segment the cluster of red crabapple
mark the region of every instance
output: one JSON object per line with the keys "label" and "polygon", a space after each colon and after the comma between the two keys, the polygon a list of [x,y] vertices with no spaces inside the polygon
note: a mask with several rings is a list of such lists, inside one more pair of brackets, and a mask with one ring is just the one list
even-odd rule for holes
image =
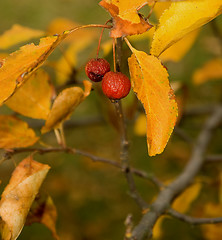
{"label": "cluster of red crabapple", "polygon": [[126,97],[130,91],[131,85],[129,78],[127,76],[120,72],[116,72],[110,71],[110,65],[105,59],[101,58],[94,58],[89,60],[85,67],[85,71],[87,76],[94,82],[98,82],[102,81],[102,88],[103,92],[109,99],[113,100],[117,100]]}

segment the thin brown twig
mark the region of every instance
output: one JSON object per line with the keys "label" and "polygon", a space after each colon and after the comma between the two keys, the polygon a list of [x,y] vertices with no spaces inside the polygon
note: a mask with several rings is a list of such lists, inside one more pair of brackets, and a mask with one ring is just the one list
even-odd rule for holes
{"label": "thin brown twig", "polygon": [[219,105],[213,104],[214,105],[210,104],[209,105],[205,105],[195,106],[189,108],[184,111],[183,116],[188,117],[188,116],[190,117],[194,116],[211,114],[218,106]]}
{"label": "thin brown twig", "polygon": [[167,211],[168,214],[177,219],[190,224],[193,225],[207,224],[211,224],[222,223],[222,217],[210,218],[201,218],[193,217],[180,213],[175,210],[171,208]]}
{"label": "thin brown twig", "polygon": [[[54,147],[50,147],[48,148],[24,148],[10,149],[10,151],[5,151],[1,160],[0,163],[11,158],[13,155],[21,153],[30,152],[37,154],[37,153],[42,154],[44,154],[56,152],[62,152],[72,154],[74,155],[77,154],[87,157],[93,161],[94,162],[99,162],[111,165],[120,169],[122,169],[122,165],[119,162],[101,157],[95,155],[82,150],[67,147],[63,148],[59,147],[58,148]],[[151,174],[147,174],[147,173],[141,170],[135,168],[131,168],[131,172],[137,176],[148,180],[153,183],[156,187],[161,188],[162,184],[156,177]]]}
{"label": "thin brown twig", "polygon": [[107,25],[95,24],[87,24],[89,25],[85,25],[79,26],[69,30],[68,32],[69,34],[81,29],[87,28],[91,28],[92,27],[93,28],[95,27],[98,28],[96,27],[101,28],[105,28],[109,29],[113,27],[111,25]]}
{"label": "thin brown twig", "polygon": [[206,156],[205,162],[208,163],[213,163],[222,162],[222,155],[218,155],[220,154],[216,155],[210,155]]}
{"label": "thin brown twig", "polygon": [[[102,28],[102,30],[100,36],[98,45],[97,50],[96,58],[98,58],[99,54],[100,47],[103,34],[105,28]],[[105,22],[105,26],[106,25],[113,20],[109,19],[109,20]]]}

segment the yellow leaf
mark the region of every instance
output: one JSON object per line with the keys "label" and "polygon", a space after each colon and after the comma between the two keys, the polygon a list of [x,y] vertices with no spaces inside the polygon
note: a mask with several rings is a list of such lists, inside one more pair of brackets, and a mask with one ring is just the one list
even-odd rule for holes
{"label": "yellow leaf", "polygon": [[44,35],[44,32],[42,31],[33,29],[16,24],[12,26],[12,28],[4,32],[0,37],[0,49],[6,49],[22,42],[28,41],[29,40],[33,38],[40,37]]}
{"label": "yellow leaf", "polygon": [[52,107],[45,124],[41,130],[42,133],[45,133],[53,129],[58,128],[60,127],[61,123],[68,119],[77,106],[82,102],[89,93],[90,92],[89,87],[91,90],[91,84],[89,81],[85,81],[84,83],[86,87],[85,86],[86,90],[84,94],[84,91],[79,87],[75,87],[67,88],[60,93],[55,100]]}
{"label": "yellow leaf", "polygon": [[27,147],[33,145],[38,139],[32,129],[28,127],[27,123],[13,116],[1,115],[0,118],[0,123],[1,121],[0,128],[0,148],[12,148]]}
{"label": "yellow leaf", "polygon": [[25,225],[30,225],[34,223],[41,223],[45,225],[52,233],[53,237],[58,240],[59,238],[57,234],[56,229],[57,212],[56,208],[51,197],[45,194],[38,194],[33,203],[27,217]]}
{"label": "yellow leaf", "polygon": [[141,51],[137,51],[137,50],[131,47],[132,52],[133,52],[132,56],[128,59],[131,78],[133,91],[136,93],[138,98],[142,103],[145,109],[146,114],[147,118],[147,142],[149,154],[151,156],[162,153],[167,143],[175,125],[177,116],[177,106],[174,95],[173,91],[170,87],[168,79],[168,74],[166,70],[162,65],[160,61],[155,57],[147,54]]}
{"label": "yellow leaf", "polygon": [[146,135],[147,130],[146,129],[146,115],[144,114],[140,114],[136,120],[134,127],[134,130],[135,134],[140,135],[138,136],[142,136]]}
{"label": "yellow leaf", "polygon": [[193,45],[199,33],[199,29],[198,29],[189,33],[183,38],[171,46],[162,53],[159,58],[163,61],[172,61],[177,62],[181,60],[191,48]]}
{"label": "yellow leaf", "polygon": [[7,240],[15,240],[20,233],[23,227],[28,213],[32,203],[34,200],[45,177],[50,168],[48,165],[39,163],[35,161],[30,157],[28,157],[21,162],[16,168],[13,173],[9,183],[2,194],[0,204],[0,215],[3,222],[3,226],[1,230],[2,239]]}
{"label": "yellow leaf", "polygon": [[16,112],[28,117],[40,119],[46,119],[48,114],[49,114],[51,103],[51,99],[53,92],[53,88],[51,84],[50,86],[49,80],[49,76],[46,72],[41,69],[37,70],[39,71],[33,73],[29,79],[23,84],[23,86],[18,89],[13,96],[6,101],[6,105]]}
{"label": "yellow leaf", "polygon": [[151,47],[151,55],[158,56],[164,51],[187,34],[192,31],[198,28],[207,23],[219,15],[222,11],[222,0],[197,0],[195,1],[189,1],[173,2],[168,10],[164,11],[163,15],[161,16],[159,25],[154,35],[153,41]]}
{"label": "yellow leaf", "polygon": [[158,19],[160,18],[164,11],[170,7],[171,3],[172,2],[156,2],[156,3],[153,10],[155,15],[157,18]]}
{"label": "yellow leaf", "polygon": [[194,200],[198,197],[202,187],[202,184],[199,182],[197,182],[186,188],[186,190],[175,199],[173,203],[172,208],[181,213],[184,213],[188,211],[190,207],[190,206]]}
{"label": "yellow leaf", "polygon": [[1,91],[0,96],[0,105],[10,97],[14,92],[30,75],[33,71],[40,67],[42,63],[46,60],[49,55],[55,48],[69,33],[68,30],[65,34],[56,36],[47,37],[41,39],[39,45],[30,44],[22,47],[17,51],[11,54],[7,58],[3,60],[0,69],[0,87]]}
{"label": "yellow leaf", "polygon": [[110,14],[113,18],[114,19],[113,23],[114,25],[111,31],[111,37],[117,38],[120,37],[129,35],[140,34],[145,32],[153,26],[150,24],[142,18],[142,16],[138,14],[137,10],[148,3],[148,1],[146,0],[102,0],[99,4],[107,10],[108,10]]}
{"label": "yellow leaf", "polygon": [[212,79],[222,79],[222,59],[220,58],[216,59],[215,59],[208,61],[210,62],[205,63],[204,66],[199,69],[196,70],[193,75],[193,82],[198,85],[201,84],[202,84]]}
{"label": "yellow leaf", "polygon": [[154,224],[153,233],[153,239],[161,239],[162,235],[163,235],[162,226],[163,222],[167,217],[163,215],[159,217],[155,225]]}

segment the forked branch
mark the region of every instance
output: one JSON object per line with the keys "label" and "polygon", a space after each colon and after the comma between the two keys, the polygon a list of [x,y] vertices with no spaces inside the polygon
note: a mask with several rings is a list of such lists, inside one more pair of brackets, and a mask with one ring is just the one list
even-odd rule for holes
{"label": "forked branch", "polygon": [[192,153],[190,159],[183,172],[177,177],[175,181],[174,181],[163,189],[159,194],[154,202],[150,207],[150,211],[145,214],[142,218],[138,225],[133,229],[132,236],[129,240],[141,240],[146,238],[149,239],[152,235],[152,231],[153,227],[157,220],[162,214],[166,213],[169,208],[172,201],[191,183],[200,170],[203,164],[205,159],[204,155],[206,151],[212,137],[213,131],[220,123],[222,120],[222,107],[217,107],[207,121],[199,135],[198,139],[194,145]]}

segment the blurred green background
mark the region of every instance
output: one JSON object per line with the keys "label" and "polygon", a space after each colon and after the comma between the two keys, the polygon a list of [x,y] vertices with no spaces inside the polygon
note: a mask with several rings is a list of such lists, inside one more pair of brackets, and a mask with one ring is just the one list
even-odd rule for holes
{"label": "blurred green background", "polygon": [[[51,169],[41,189],[51,195],[57,208],[58,216],[57,228],[59,236],[65,240],[106,240],[123,239],[125,229],[124,222],[128,214],[132,214],[134,223],[138,222],[141,217],[140,210],[130,196],[124,176],[120,170],[108,165],[93,162],[89,159],[76,155],[71,155],[59,153],[53,153],[45,155],[36,155],[34,159],[50,165]],[[115,160],[119,160],[119,137],[115,115],[111,104],[99,94],[99,90],[95,86],[95,91],[80,105],[65,128],[68,146],[89,152],[99,156]],[[51,21],[60,17],[67,18],[80,24],[86,24],[95,23],[102,24],[109,19],[109,14],[97,4],[100,1],[92,0],[2,0],[0,4],[0,34],[16,23],[35,29],[46,30]],[[172,81],[177,81],[183,84],[183,91],[178,91],[178,96],[185,101],[184,109],[199,105],[213,105],[221,101],[222,86],[220,81],[209,83],[196,88],[191,82],[191,77],[194,70],[202,65],[209,59],[216,57],[215,50],[212,45],[215,38],[212,24],[207,24],[202,30],[193,47],[179,63],[170,62],[166,63]],[[182,140],[177,134],[173,134],[163,154],[152,158],[147,156],[146,136],[139,136],[135,134],[134,129],[135,120],[141,110],[134,110],[135,106],[134,93],[122,101],[127,115],[128,130],[130,145],[130,159],[132,166],[142,169],[148,173],[153,173],[163,181],[167,181],[174,178],[181,172],[189,157],[192,148]],[[206,165],[200,174],[208,179],[203,184],[203,190],[193,208],[199,206],[197,213],[202,211],[201,206],[208,201],[216,201],[221,165]],[[164,231],[161,239],[167,240],[186,239],[204,239],[199,227],[193,227],[172,219],[167,219],[164,223]],[[22,240],[53,239],[50,232],[45,226],[38,224],[25,227],[18,239]],[[28,154],[20,154],[1,164],[0,168],[1,190],[5,187],[16,164]],[[196,137],[206,116],[199,117],[184,117],[179,125],[192,137]],[[147,202],[151,202],[157,193],[157,188],[148,181],[135,177],[138,190]],[[82,53],[80,66],[95,53],[98,42],[96,41]],[[211,146],[211,152],[219,152],[221,148],[221,128]],[[57,146],[53,132],[43,136],[42,140],[49,144]],[[43,122],[37,120],[33,121],[23,117],[34,127],[38,133]],[[133,42],[137,48],[148,50],[148,45],[146,41]],[[215,22],[222,33],[221,15]],[[5,107],[1,107],[0,113],[12,113]],[[83,69],[79,74],[80,79],[85,77]],[[130,53],[126,48],[124,58],[128,57]],[[127,74],[127,65],[124,63],[123,69]],[[104,37],[104,42],[108,37],[107,32]],[[111,61],[111,54],[106,58]],[[211,198],[207,193],[211,191]],[[141,109],[140,103],[137,108]]]}

